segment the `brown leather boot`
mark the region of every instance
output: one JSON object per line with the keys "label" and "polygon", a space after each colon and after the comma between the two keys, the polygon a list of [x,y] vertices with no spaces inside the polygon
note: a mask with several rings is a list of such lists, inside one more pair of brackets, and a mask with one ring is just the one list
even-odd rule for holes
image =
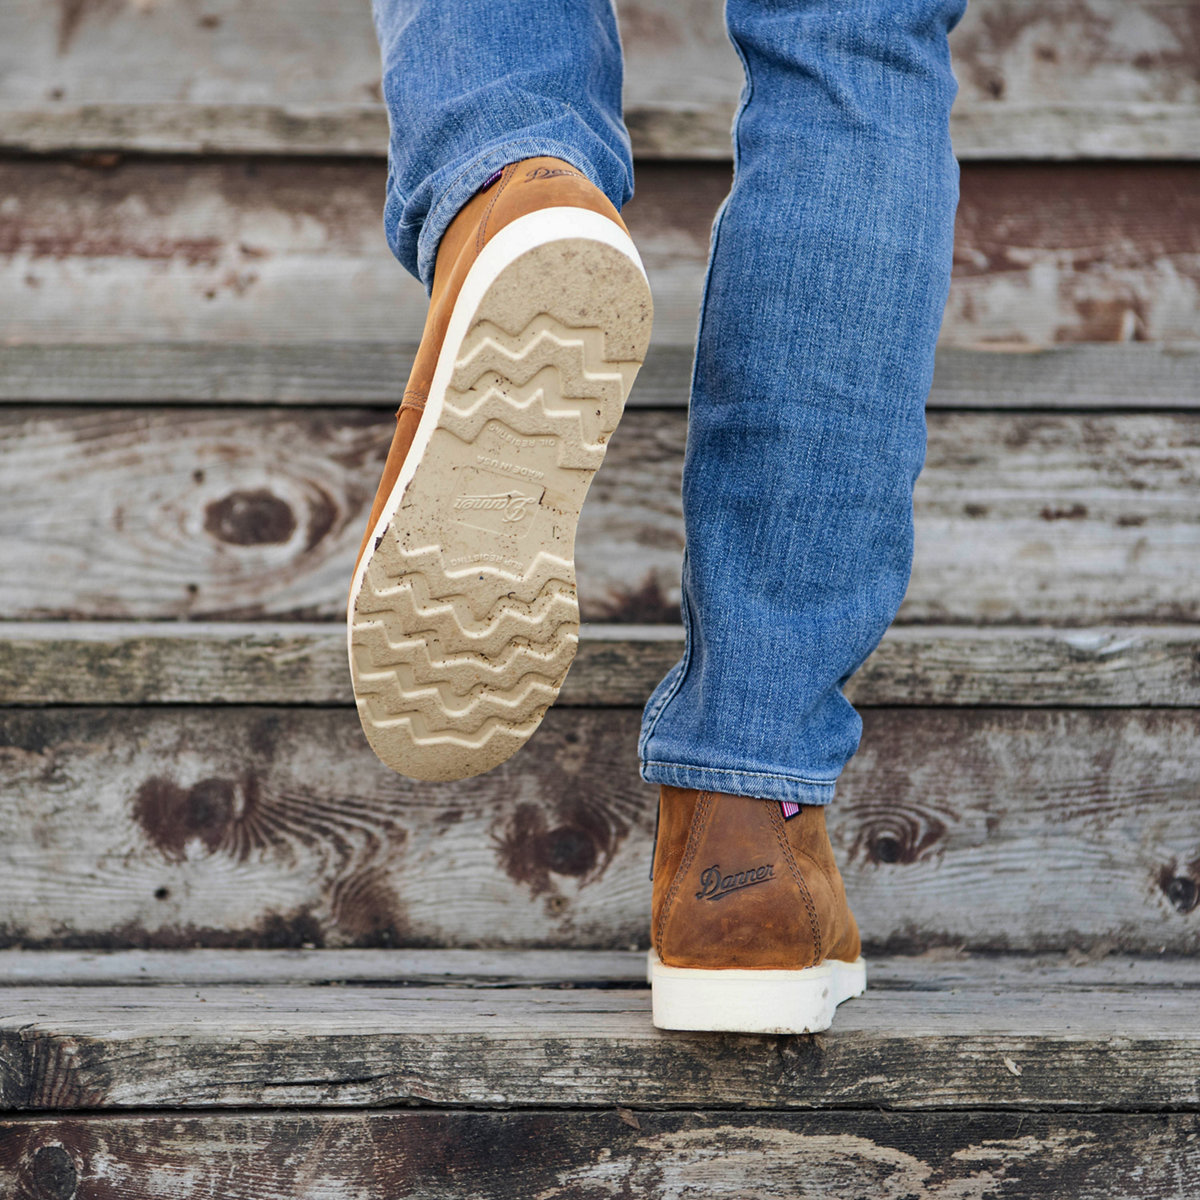
{"label": "brown leather boot", "polygon": [[614,206],[578,170],[560,159],[540,157],[511,164],[459,212],[440,242],[428,316],[355,569],[348,601],[349,660],[360,719],[371,746],[385,764],[412,778],[446,781],[481,773],[504,761],[527,740],[558,693],[577,646],[578,624],[573,549],[581,505],[648,346],[653,309],[642,263]]}
{"label": "brown leather boot", "polygon": [[653,866],[652,941],[649,971],[653,994],[653,1022],[660,1028],[775,1033],[815,1032],[829,1027],[837,1004],[865,991],[866,977],[857,924],[849,909],[826,829],[824,806],[805,805],[785,820],[780,802],[663,786],[660,793],[658,829]]}

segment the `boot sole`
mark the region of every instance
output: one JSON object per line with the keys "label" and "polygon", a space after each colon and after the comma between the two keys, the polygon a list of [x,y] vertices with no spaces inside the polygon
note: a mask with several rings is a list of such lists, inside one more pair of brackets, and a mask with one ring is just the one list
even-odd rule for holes
{"label": "boot sole", "polygon": [[348,648],[353,687],[362,727],[377,757],[397,772],[421,780],[454,780],[482,773],[502,763],[527,741],[558,694],[579,642],[573,542],[582,504],[648,347],[653,308],[644,270],[631,240],[613,221],[586,209],[560,207],[541,210],[512,222],[488,242],[469,271],[455,304],[416,437],[356,572],[348,606]]}
{"label": "boot sole", "polygon": [[831,1026],[838,1004],[864,993],[866,986],[866,965],[861,955],[854,963],[828,959],[815,966],[794,970],[693,969],[665,966],[651,949],[648,961],[648,978],[652,988],[653,1025],[661,1029],[779,1034],[799,1034],[823,1031]]}

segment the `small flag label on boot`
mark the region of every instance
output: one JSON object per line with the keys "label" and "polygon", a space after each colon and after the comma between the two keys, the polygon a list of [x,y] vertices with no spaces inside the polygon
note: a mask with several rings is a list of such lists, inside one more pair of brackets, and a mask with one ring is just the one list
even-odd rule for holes
{"label": "small flag label on boot", "polygon": [[801,805],[795,802],[787,801],[780,801],[783,818],[787,820],[795,816],[800,812]]}

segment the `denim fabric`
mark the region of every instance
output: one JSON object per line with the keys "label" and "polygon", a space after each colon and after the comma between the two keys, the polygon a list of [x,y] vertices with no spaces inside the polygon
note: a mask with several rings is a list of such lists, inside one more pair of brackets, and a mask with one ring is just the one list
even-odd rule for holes
{"label": "denim fabric", "polygon": [[394,256],[430,290],[438,243],[458,210],[498,168],[523,158],[549,154],[572,163],[619,208],[633,195],[633,168],[629,138],[621,116],[622,57],[612,0],[373,0],[372,11],[381,51],[383,93],[389,117],[389,160],[384,219],[385,235]]}
{"label": "denim fabric", "polygon": [[[654,782],[811,804],[829,802],[839,773],[858,747],[862,722],[840,690],[886,632],[907,588],[912,556],[912,491],[925,451],[924,402],[931,383],[935,343],[948,292],[958,171],[949,140],[948,115],[956,90],[945,36],[962,15],[966,0],[728,0],[725,19],[747,75],[734,130],[735,182],[714,223],[692,382],[683,490],[686,543],[682,582],[686,650],[646,705],[639,748],[643,779]],[[502,163],[539,153],[563,157],[589,176],[619,206],[631,193],[630,159],[619,108],[620,50],[608,0],[374,0],[392,132],[386,220],[388,241],[398,259],[428,283],[436,244],[456,209]]]}

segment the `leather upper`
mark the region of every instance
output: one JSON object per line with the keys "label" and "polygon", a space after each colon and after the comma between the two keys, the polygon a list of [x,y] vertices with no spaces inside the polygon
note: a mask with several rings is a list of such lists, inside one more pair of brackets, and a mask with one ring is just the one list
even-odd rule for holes
{"label": "leather upper", "polygon": [[615,207],[580,171],[559,158],[535,157],[508,164],[495,182],[474,195],[453,219],[439,243],[429,308],[418,351],[396,417],[396,425],[380,482],[356,559],[355,571],[394,485],[415,435],[427,399],[451,315],[466,276],[485,245],[496,233],[514,220],[546,207],[571,206],[601,213],[628,232]]}
{"label": "leather upper", "polygon": [[795,817],[784,820],[779,802],[663,786],[660,793],[659,822],[653,869],[652,937],[655,950],[664,965],[691,968],[803,969],[827,959],[855,961],[862,950],[858,931],[826,831],[824,806],[806,804]]}

